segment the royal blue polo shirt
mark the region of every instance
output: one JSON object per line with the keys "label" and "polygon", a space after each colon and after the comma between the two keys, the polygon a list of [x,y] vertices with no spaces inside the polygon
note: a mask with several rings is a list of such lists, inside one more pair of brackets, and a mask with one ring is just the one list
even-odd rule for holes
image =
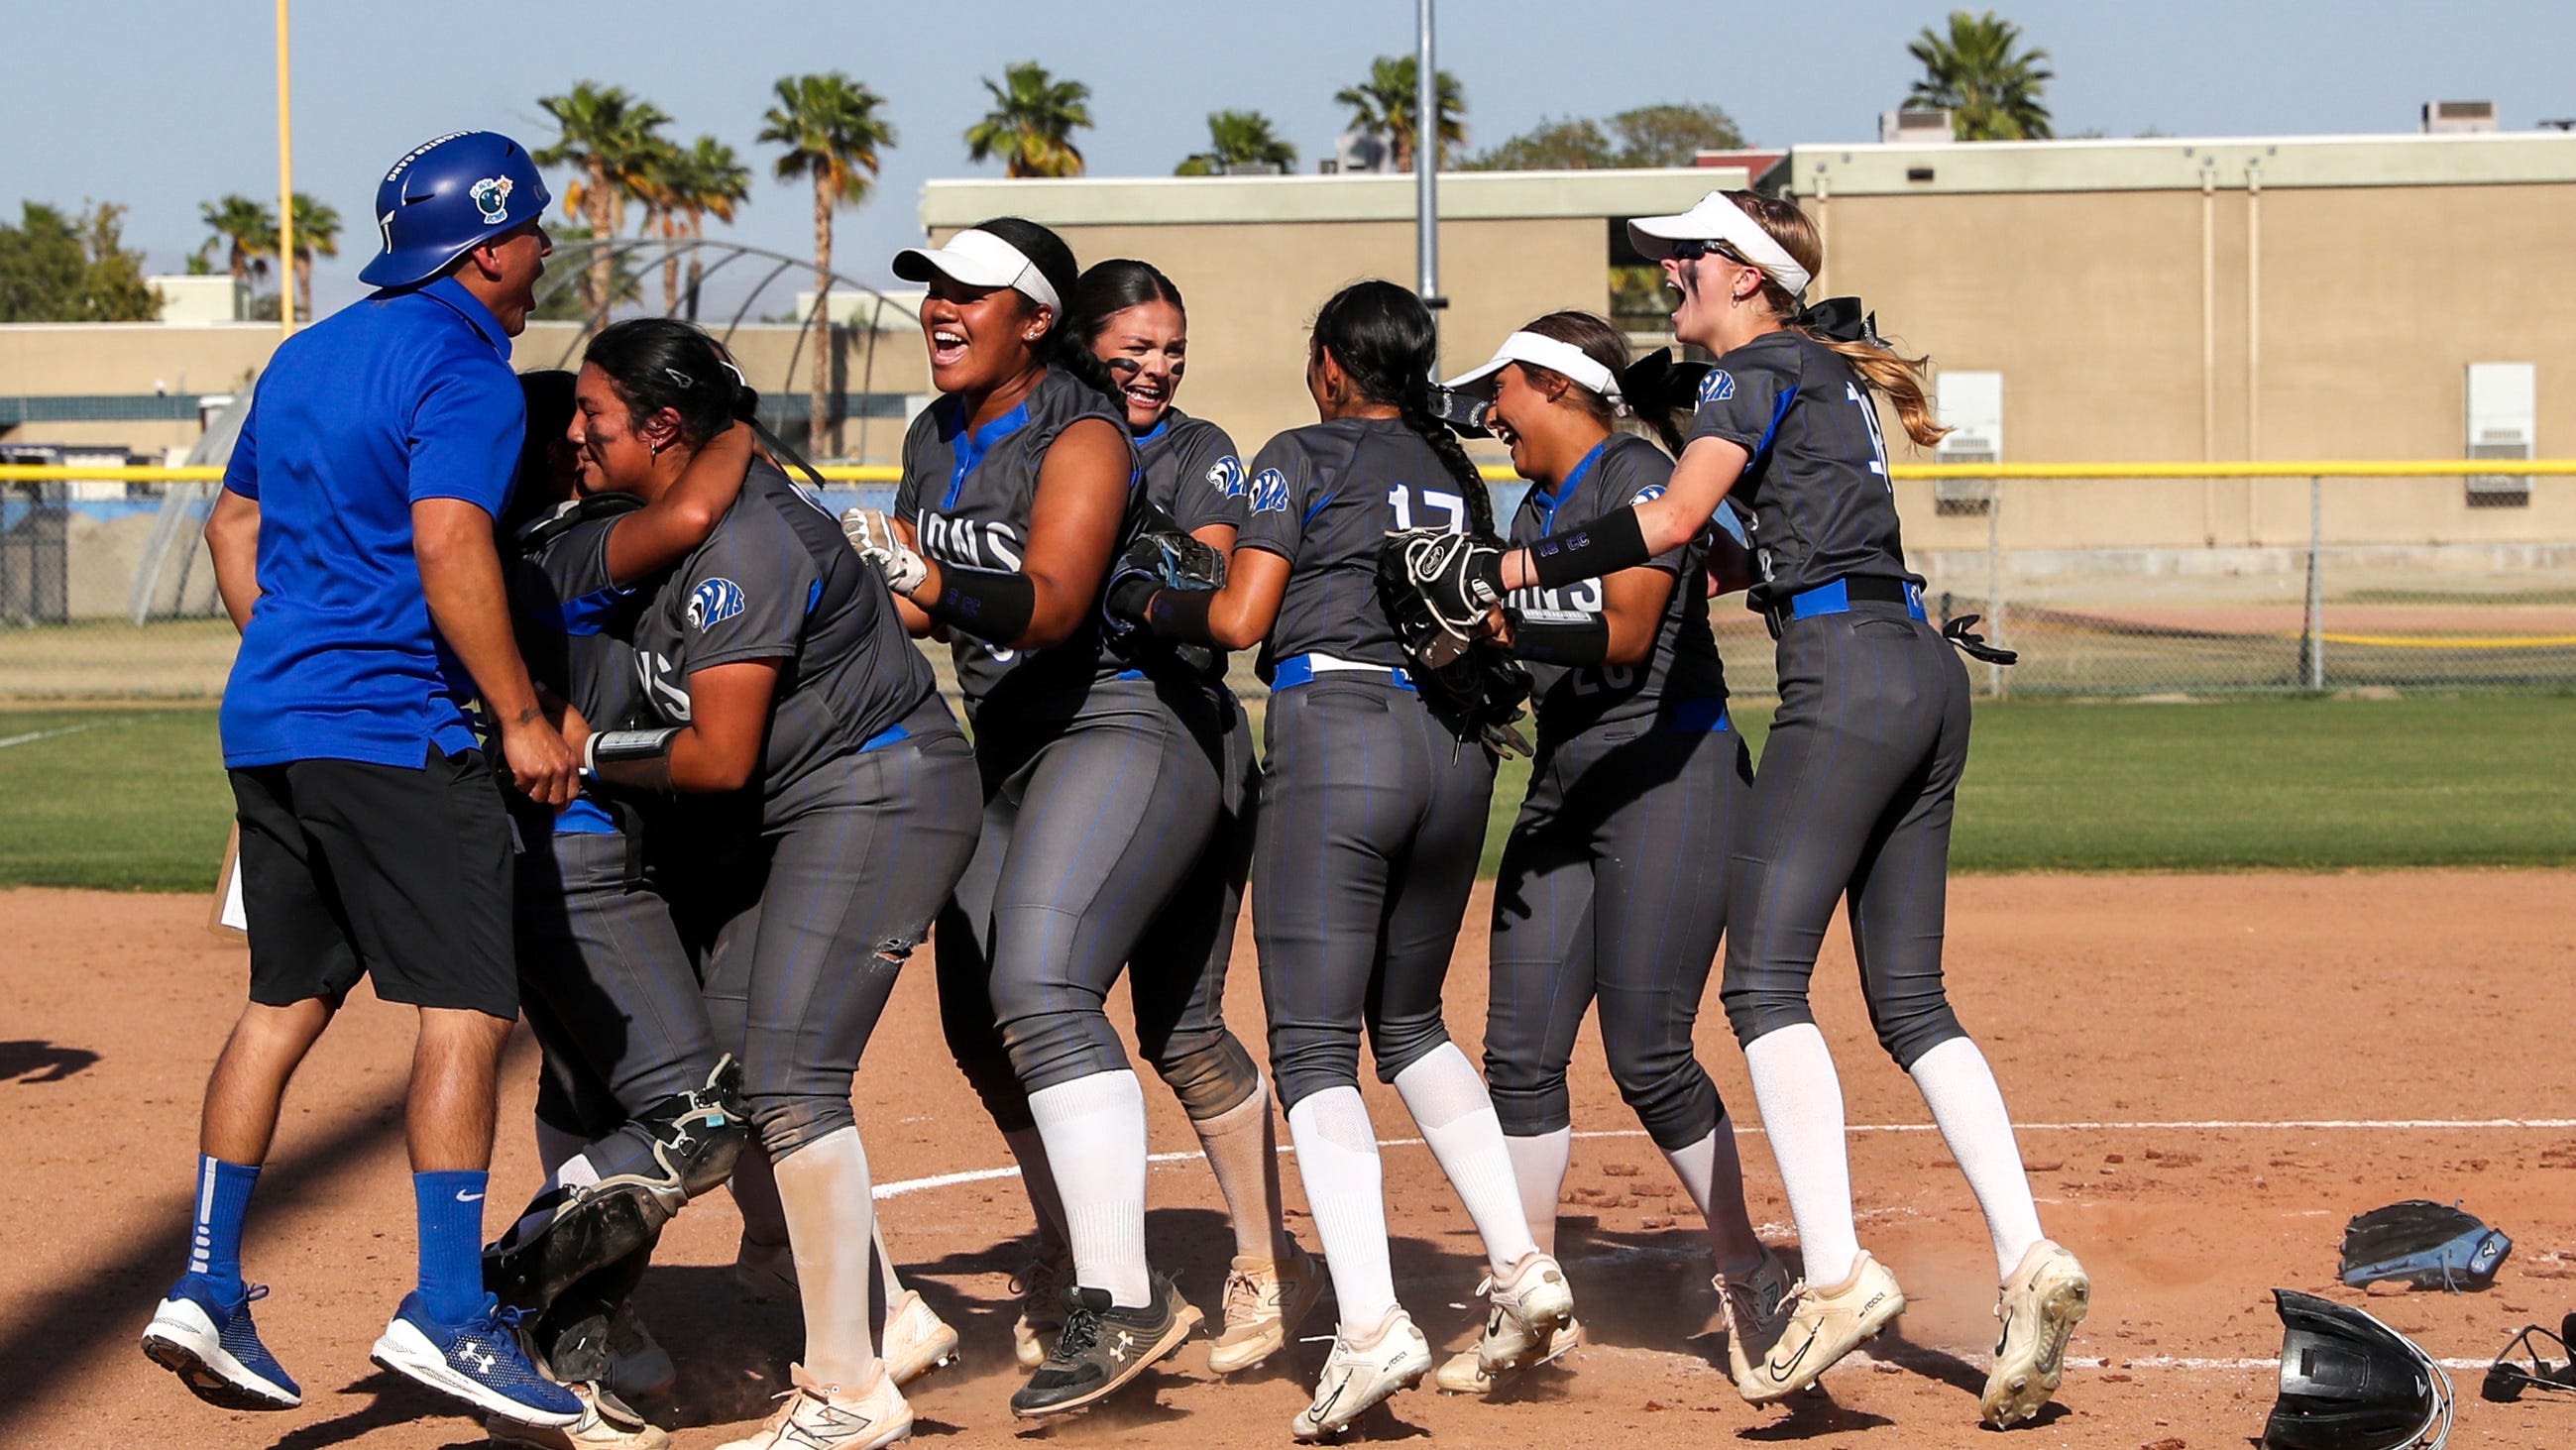
{"label": "royal blue polo shirt", "polygon": [[504,507],[521,450],[526,405],[509,363],[510,339],[493,313],[450,277],[419,288],[373,295],[285,341],[260,379],[223,485],[260,506],[256,602],[223,696],[220,725],[227,767],[251,767],[318,758],[420,768],[432,746],[450,754],[476,745],[466,709],[476,686],[433,629],[416,560],[410,506],[424,499],[460,499],[497,517]]}

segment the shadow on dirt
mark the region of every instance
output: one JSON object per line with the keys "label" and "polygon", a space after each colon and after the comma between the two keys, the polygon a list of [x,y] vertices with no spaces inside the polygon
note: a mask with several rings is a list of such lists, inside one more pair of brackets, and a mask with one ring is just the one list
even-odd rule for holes
{"label": "shadow on dirt", "polygon": [[62,1081],[100,1062],[100,1054],[90,1050],[63,1046],[41,1040],[0,1040],[0,1081],[17,1081],[23,1084],[38,1084]]}

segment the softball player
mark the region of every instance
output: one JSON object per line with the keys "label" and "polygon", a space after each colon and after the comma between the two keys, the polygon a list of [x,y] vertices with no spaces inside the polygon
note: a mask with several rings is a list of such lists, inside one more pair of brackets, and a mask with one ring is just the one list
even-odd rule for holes
{"label": "softball player", "polygon": [[[744,1093],[775,1172],[805,1311],[806,1349],[782,1409],[734,1450],[818,1444],[862,1450],[908,1436],[912,1414],[872,1348],[866,1305],[873,1224],[867,1159],[851,1113],[851,1078],[900,968],[972,853],[975,792],[970,753],[877,578],[844,545],[833,523],[771,464],[759,462],[705,542],[669,574],[634,626],[640,688],[661,727],[587,734],[585,761],[612,785],[683,793],[676,853],[705,885],[717,925],[703,967],[718,1044],[740,1044]],[[605,487],[657,499],[732,414],[732,376],[705,334],[669,319],[639,319],[606,328],[586,351],[575,431],[587,473]]]}
{"label": "softball player", "polygon": [[204,1399],[234,1409],[298,1406],[301,1390],[259,1341],[239,1260],[243,1223],[290,1077],[362,974],[381,997],[420,1009],[408,1136],[419,1237],[419,1277],[371,1352],[378,1363],[487,1412],[552,1429],[576,1424],[583,1402],[537,1374],[482,1281],[480,1258],[498,1055],[520,1007],[511,954],[511,832],[465,704],[477,697],[493,717],[516,788],[546,806],[571,799],[576,761],[542,711],[511,635],[494,532],[521,450],[525,405],[507,362],[551,246],[540,224],[549,194],[529,154],[506,136],[475,131],[436,138],[396,162],[376,193],[386,249],[360,272],[379,292],[284,342],[263,375],[206,531],[223,600],[244,637],[222,701],[222,742],[242,828],[240,868],[252,942],[250,999],[208,1082],[188,1270],[157,1308],[141,1346]]}
{"label": "softball player", "polygon": [[[546,1185],[487,1255],[486,1278],[512,1306],[535,1314],[532,1337],[551,1375],[572,1387],[590,1409],[571,1435],[577,1445],[654,1445],[663,1441],[624,1400],[667,1390],[675,1372],[627,1304],[661,1228],[688,1198],[721,1181],[752,1130],[734,1068],[717,1049],[692,964],[663,898],[641,871],[640,804],[588,784],[564,810],[517,809],[516,951],[524,1008],[544,1052],[536,1115]],[[533,677],[587,722],[626,725],[638,704],[633,652],[624,639],[646,597],[634,584],[684,558],[733,502],[749,461],[748,429],[734,428],[712,440],[677,484],[648,505],[625,493],[578,498],[578,458],[566,437],[575,405],[572,373],[524,373],[530,434],[510,515],[520,552],[511,576],[514,622]],[[497,1418],[490,1425],[498,1444],[551,1444]]]}
{"label": "softball player", "polygon": [[1342,1316],[1312,1404],[1291,1423],[1298,1439],[1325,1438],[1431,1369],[1430,1346],[1393,1294],[1377,1143],[1357,1082],[1360,1036],[1367,1029],[1380,1078],[1394,1084],[1484,1239],[1496,1325],[1485,1345],[1518,1356],[1570,1322],[1573,1301],[1560,1266],[1532,1239],[1492,1100],[1441,1020],[1441,990],[1480,854],[1495,762],[1483,743],[1466,738],[1421,695],[1377,592],[1376,557],[1388,531],[1435,524],[1490,536],[1494,520],[1482,480],[1455,440],[1427,411],[1436,340],[1429,311],[1406,289],[1374,280],[1343,289],[1317,313],[1306,376],[1322,421],[1274,438],[1253,461],[1246,521],[1224,590],[1155,592],[1137,613],[1158,636],[1240,649],[1261,643],[1260,670],[1273,687],[1252,893],[1273,1065]]}
{"label": "softball player", "polygon": [[[857,510],[843,519],[854,543],[913,604],[916,629],[947,629],[975,730],[984,793],[980,844],[937,935],[942,1011],[952,1050],[1013,1147],[1041,1216],[1062,1222],[1073,1262],[1057,1328],[1030,1302],[1025,1333],[1055,1340],[1011,1405],[1016,1416],[1043,1416],[1088,1407],[1179,1347],[1200,1315],[1148,1261],[1144,1231],[1147,1143],[1141,1087],[1102,1008],[1108,989],[1206,846],[1217,823],[1224,717],[1204,684],[1170,656],[1128,658],[1108,647],[1099,604],[1111,557],[1136,507],[1138,461],[1111,376],[1066,322],[1078,273],[1070,250],[1043,226],[1004,217],[895,258],[896,275],[930,285],[922,316],[938,400],[908,435],[895,525]],[[1032,1301],[1057,1280],[1042,1266],[1022,1282]]]}
{"label": "softball player", "polygon": [[[1271,1093],[1249,1053],[1222,1020],[1224,988],[1252,849],[1259,767],[1247,714],[1224,681],[1224,656],[1216,654],[1203,674],[1222,714],[1221,796],[1215,834],[1180,887],[1147,927],[1131,956],[1130,974],[1140,1045],[1189,1112],[1228,1208],[1237,1246],[1223,1294],[1224,1325],[1210,1346],[1209,1367],[1221,1376],[1250,1368],[1281,1348],[1323,1292],[1322,1267],[1284,1230]],[[1071,301],[1075,330],[1119,381],[1131,433],[1142,458],[1144,496],[1181,528],[1218,551],[1230,555],[1247,512],[1241,457],[1226,430],[1175,406],[1186,362],[1187,322],[1181,295],[1169,279],[1146,262],[1121,259],[1096,264],[1083,273]]]}
{"label": "softball player", "polygon": [[[1639,567],[1561,589],[1517,589],[1501,608],[1509,645],[1534,675],[1538,743],[1530,789],[1504,849],[1495,889],[1485,1070],[1535,1238],[1550,1253],[1572,1139],[1566,1074],[1582,1018],[1597,999],[1602,1040],[1613,1078],[1704,1217],[1724,1294],[1751,1298],[1773,1312],[1791,1282],[1757,1237],[1745,1210],[1732,1122],[1692,1048],[1693,1028],[1725,923],[1725,864],[1750,803],[1751,757],[1726,714],[1727,689],[1707,616],[1713,550],[1722,580],[1741,573],[1740,549],[1721,536],[1696,539]],[[1616,329],[1592,314],[1560,311],[1511,334],[1493,360],[1448,385],[1490,402],[1489,427],[1510,446],[1515,468],[1532,483],[1509,534],[1523,544],[1663,493],[1673,465],[1663,450],[1616,425],[1633,410],[1621,391],[1628,346]],[[1471,1351],[1444,1363],[1436,1381],[1445,1390],[1485,1393],[1497,1382]],[[1573,1347],[1572,1326],[1529,1356],[1541,1363]]]}
{"label": "softball player", "polygon": [[1724,995],[1799,1229],[1807,1268],[1782,1325],[1735,1323],[1729,1353],[1740,1392],[1756,1404],[1785,1400],[1894,1319],[1906,1302],[1893,1275],[1856,1245],[1838,1074],[1806,1001],[1817,950],[1836,905],[1847,898],[1863,986],[1880,1043],[1913,1078],[1985,1213],[2002,1281],[1997,1312],[2003,1327],[1980,1413],[1998,1427],[2034,1418],[2061,1380],[2063,1347],[2089,1307],[2089,1281],[2072,1254],[2043,1236],[2007,1114],[1990,1068],[1945,1001],[1940,964],[1948,839],[1970,726],[1967,675],[1948,645],[1983,650],[1961,621],[1941,630],[1927,622],[1919,578],[1906,570],[1874,394],[1886,393],[1918,445],[1940,437],[1919,382],[1920,365],[1889,352],[1849,298],[1802,310],[1799,301],[1823,254],[1814,225],[1789,201],[1715,192],[1685,214],[1632,221],[1631,236],[1680,294],[1675,333],[1719,358],[1702,384],[1690,440],[1663,496],[1506,555],[1460,551],[1426,590],[1443,612],[1500,599],[1507,588],[1554,587],[1632,566],[1695,535],[1727,498],[1749,513],[1759,576],[1750,597],[1777,637],[1781,698],[1754,790],[1751,819],[1731,864]]}

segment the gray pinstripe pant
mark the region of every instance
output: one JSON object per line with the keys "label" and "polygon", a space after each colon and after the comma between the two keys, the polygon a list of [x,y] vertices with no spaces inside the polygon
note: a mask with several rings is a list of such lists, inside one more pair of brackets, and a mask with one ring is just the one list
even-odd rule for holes
{"label": "gray pinstripe pant", "polygon": [[1269,748],[1253,869],[1253,914],[1268,1019],[1273,1076],[1283,1109],[1326,1087],[1355,1086],[1364,1025],[1380,1079],[1387,1081],[1449,1039],[1441,1011],[1442,989],[1480,856],[1495,767],[1482,745],[1460,743],[1414,693],[1366,676],[1328,674],[1272,696],[1267,717]]}
{"label": "gray pinstripe pant", "polygon": [[1503,852],[1495,888],[1489,1009],[1484,1056],[1489,1088],[1506,1134],[1531,1137],[1571,1126],[1567,1070],[1583,1018],[1597,999],[1603,1046],[1614,1081],[1658,1146],[1675,1150],[1708,1136],[1722,1111],[1718,1092],[1693,1052],[1693,1029],[1726,922],[1726,865],[1748,813],[1753,774],[1745,743],[1733,731],[1675,730],[1652,718],[1604,725],[1542,749],[1529,792]]}
{"label": "gray pinstripe pant", "polygon": [[1943,992],[1941,959],[1946,903],[1946,862],[1956,791],[1968,754],[1970,711],[1966,670],[1935,628],[1892,605],[1856,602],[1850,612],[1787,622],[1777,647],[1781,698],[1754,784],[1751,822],[1730,865],[1728,929],[1722,999],[1740,1043],[1813,1019],[1807,991],[1823,938],[1837,904],[1847,902],[1865,998],[1881,1045],[1905,1069],[1942,1041],[1965,1035]]}

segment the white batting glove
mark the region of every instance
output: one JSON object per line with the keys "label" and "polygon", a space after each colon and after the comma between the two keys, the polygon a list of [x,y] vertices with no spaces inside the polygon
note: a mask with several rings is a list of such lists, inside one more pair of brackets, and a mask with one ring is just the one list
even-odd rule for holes
{"label": "white batting glove", "polygon": [[883,510],[855,507],[840,515],[841,528],[852,549],[878,569],[891,591],[907,598],[926,580],[928,570],[924,561],[892,528]]}

